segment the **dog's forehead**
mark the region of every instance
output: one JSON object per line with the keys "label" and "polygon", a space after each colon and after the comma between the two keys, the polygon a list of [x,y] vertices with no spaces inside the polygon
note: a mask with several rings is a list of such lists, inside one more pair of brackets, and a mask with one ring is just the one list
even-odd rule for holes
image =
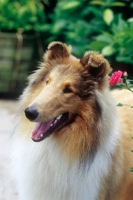
{"label": "dog's forehead", "polygon": [[60,79],[58,80],[63,79],[67,79],[71,80],[76,79],[80,77],[81,69],[78,68],[80,67],[77,67],[76,63],[73,65],[70,63],[66,64],[58,64],[55,66],[54,66],[49,75],[51,77],[54,79]]}

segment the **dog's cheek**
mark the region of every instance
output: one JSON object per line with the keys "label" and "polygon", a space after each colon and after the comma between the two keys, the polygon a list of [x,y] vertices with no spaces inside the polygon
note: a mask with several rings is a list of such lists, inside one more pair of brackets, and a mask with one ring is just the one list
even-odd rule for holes
{"label": "dog's cheek", "polygon": [[77,113],[80,106],[81,101],[79,96],[77,95],[73,95],[67,99],[67,104],[66,105],[67,107],[66,108],[69,112],[74,114]]}

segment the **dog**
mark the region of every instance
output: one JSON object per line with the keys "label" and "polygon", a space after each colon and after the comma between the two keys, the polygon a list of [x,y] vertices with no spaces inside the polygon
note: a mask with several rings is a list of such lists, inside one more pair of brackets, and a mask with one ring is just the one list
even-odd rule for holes
{"label": "dog", "polygon": [[29,83],[20,98],[18,113],[16,117],[14,132],[12,138],[13,147],[12,152],[12,159],[14,172],[18,188],[19,195],[21,200],[133,200],[133,174],[129,171],[133,164],[133,155],[131,151],[133,147],[133,142],[131,137],[133,133],[133,109],[129,106],[123,106],[121,107],[115,106],[119,103],[133,105],[133,96],[131,92],[127,90],[119,90],[111,92],[109,86],[109,74],[111,70],[109,63],[101,54],[91,51],[86,52],[83,58],[79,59],[71,55],[71,47],[61,42],[56,41],[50,43],[41,63],[38,68],[29,78]]}

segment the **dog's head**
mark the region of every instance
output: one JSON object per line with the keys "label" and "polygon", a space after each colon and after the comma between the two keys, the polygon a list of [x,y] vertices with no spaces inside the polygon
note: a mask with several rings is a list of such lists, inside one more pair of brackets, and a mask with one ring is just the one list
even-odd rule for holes
{"label": "dog's head", "polygon": [[83,119],[90,117],[94,118],[94,112],[99,116],[101,111],[99,105],[95,97],[95,90],[102,90],[108,87],[108,79],[107,75],[110,71],[110,67],[108,62],[99,54],[95,52],[88,52],[84,55],[82,59],[78,59],[71,55],[71,48],[65,44],[58,42],[53,42],[49,44],[48,49],[44,56],[44,61],[41,66],[30,78],[30,85],[27,91],[27,101],[25,110],[25,114],[27,118],[31,121],[36,122],[36,125],[32,133],[32,139],[35,141],[41,141],[45,138],[53,133],[57,134],[67,126],[69,126],[75,122],[78,118]]}

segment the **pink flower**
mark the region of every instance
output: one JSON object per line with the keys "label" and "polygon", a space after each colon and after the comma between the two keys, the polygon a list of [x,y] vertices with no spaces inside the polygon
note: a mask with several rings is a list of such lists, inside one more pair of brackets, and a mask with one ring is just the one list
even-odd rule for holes
{"label": "pink flower", "polygon": [[128,75],[126,71],[124,73],[123,71],[123,76],[127,76]]}
{"label": "pink flower", "polygon": [[121,83],[123,81],[121,77],[122,77],[123,72],[119,70],[119,71],[114,72],[111,76],[109,80],[110,87],[111,86],[113,86],[117,84],[117,83]]}

